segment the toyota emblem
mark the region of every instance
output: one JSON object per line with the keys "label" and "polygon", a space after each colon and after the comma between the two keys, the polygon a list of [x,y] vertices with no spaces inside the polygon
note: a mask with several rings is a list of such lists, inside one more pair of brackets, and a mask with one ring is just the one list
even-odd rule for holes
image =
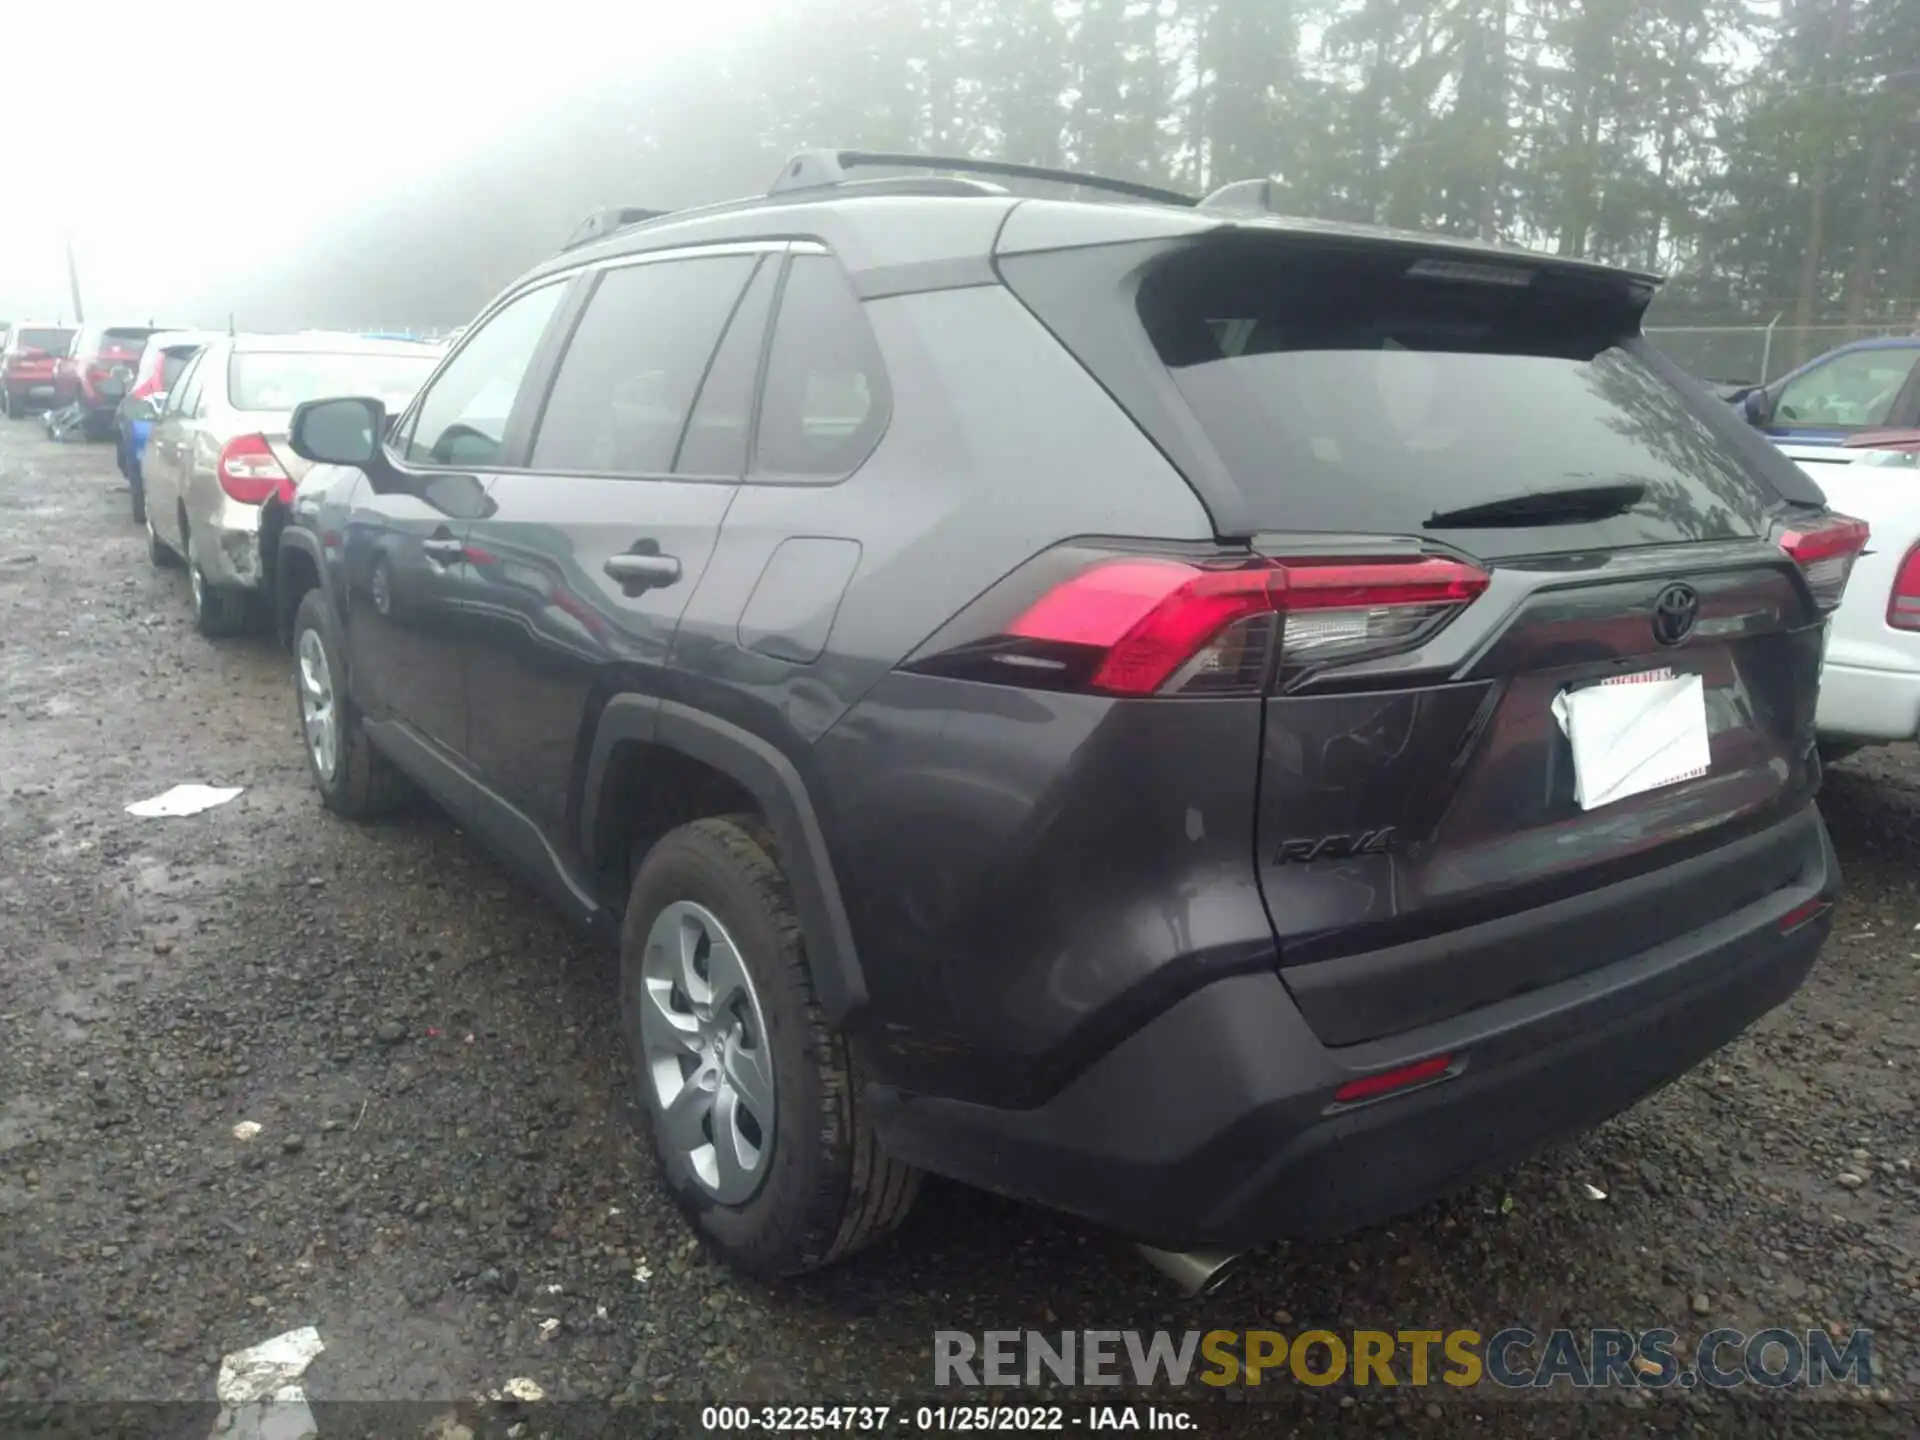
{"label": "toyota emblem", "polygon": [[1661,645],[1676,646],[1685,642],[1695,629],[1699,611],[1699,596],[1691,586],[1674,582],[1663,588],[1655,599],[1652,623],[1653,636]]}

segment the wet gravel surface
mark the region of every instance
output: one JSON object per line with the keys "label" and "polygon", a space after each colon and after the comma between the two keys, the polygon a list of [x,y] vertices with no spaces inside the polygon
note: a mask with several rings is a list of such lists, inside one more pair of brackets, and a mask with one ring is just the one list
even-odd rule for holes
{"label": "wet gravel surface", "polygon": [[[553,1398],[802,1401],[929,1394],[935,1329],[1198,1328],[1674,1327],[1685,1345],[1713,1326],[1874,1328],[1876,1376],[1901,1403],[1820,1408],[1853,1428],[1902,1423],[1920,1380],[1920,1121],[1914,1110],[1920,1051],[1920,753],[1907,746],[1857,758],[1834,774],[1825,804],[1850,883],[1833,942],[1803,994],[1699,1072],[1593,1134],[1416,1215],[1339,1243],[1265,1253],[1216,1297],[1182,1300],[1111,1239],[1080,1224],[949,1186],[932,1186],[895,1240],[831,1274],[774,1289],[740,1282],[704,1260],[655,1186],[624,1101],[611,964],[434,810],[363,828],[325,815],[307,785],[283,655],[267,636],[212,645],[191,631],[182,574],[150,567],[109,447],[50,444],[33,424],[0,421],[0,1400],[209,1399],[220,1355],[305,1323],[328,1346],[306,1380],[315,1398],[459,1399],[527,1376]],[[238,800],[194,818],[136,820],[123,807],[187,781],[247,787]],[[1634,1397],[1639,1427],[1694,1422],[1725,1399]],[[1283,1383],[1255,1398],[1326,1418],[1343,1396]],[[1379,1408],[1406,1417],[1494,1398],[1427,1392]]]}

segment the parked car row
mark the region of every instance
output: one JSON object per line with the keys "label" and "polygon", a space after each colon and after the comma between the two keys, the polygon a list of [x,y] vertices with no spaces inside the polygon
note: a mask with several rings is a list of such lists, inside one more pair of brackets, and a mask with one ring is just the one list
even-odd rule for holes
{"label": "parked car row", "polygon": [[1640,333],[1656,278],[1509,248],[1279,218],[1256,181],[1196,199],[1078,173],[1052,176],[1132,203],[1027,199],[955,174],[857,181],[839,152],[796,156],[767,195],[689,213],[608,212],[494,301],[437,361],[399,343],[225,337],[203,344],[165,389],[137,468],[153,558],[185,557],[202,630],[229,629],[250,593],[272,597],[313,785],[334,813],[368,818],[423,790],[618,952],[623,1029],[661,1180],[710,1248],[747,1271],[790,1275],[837,1260],[888,1232],[930,1171],[1098,1220],[1198,1287],[1252,1245],[1367,1225],[1609,1116],[1696,1064],[1797,990],[1827,936],[1840,876],[1820,814],[1816,706],[1825,634],[1869,536],[1734,411],[1677,374]]}
{"label": "parked car row", "polygon": [[132,518],[146,527],[150,555],[157,566],[185,565],[197,628],[209,636],[230,633],[269,613],[261,594],[274,557],[262,544],[263,520],[271,537],[271,505],[286,506],[306,464],[286,448],[286,424],[293,407],[312,397],[343,393],[371,395],[398,409],[430,371],[445,347],[406,340],[319,331],[290,335],[239,335],[118,325],[53,326],[21,325],[11,330],[0,369],[7,379],[9,415],[74,407],[82,434],[92,440],[115,439],[117,464],[130,485]]}

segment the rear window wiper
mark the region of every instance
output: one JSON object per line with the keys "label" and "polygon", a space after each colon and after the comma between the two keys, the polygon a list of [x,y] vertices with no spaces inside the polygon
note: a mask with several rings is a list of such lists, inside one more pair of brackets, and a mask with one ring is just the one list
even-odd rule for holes
{"label": "rear window wiper", "polygon": [[1607,518],[1625,512],[1645,498],[1647,486],[1637,483],[1617,483],[1532,492],[1433,514],[1424,524],[1427,529],[1497,528],[1574,523]]}

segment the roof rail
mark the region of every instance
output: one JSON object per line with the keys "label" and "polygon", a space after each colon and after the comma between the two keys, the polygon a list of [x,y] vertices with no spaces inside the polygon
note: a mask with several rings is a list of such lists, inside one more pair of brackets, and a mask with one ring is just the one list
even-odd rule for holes
{"label": "roof rail", "polygon": [[1047,181],[1105,191],[1155,203],[1191,207],[1198,202],[1190,195],[1145,183],[1099,175],[1010,162],[959,157],[847,150],[808,150],[790,159],[768,192],[770,198],[792,192],[847,185],[849,168],[896,167]]}
{"label": "roof rail", "polygon": [[631,226],[669,215],[671,211],[628,207],[610,207],[593,212],[576,229],[561,247],[562,251],[571,250]]}

